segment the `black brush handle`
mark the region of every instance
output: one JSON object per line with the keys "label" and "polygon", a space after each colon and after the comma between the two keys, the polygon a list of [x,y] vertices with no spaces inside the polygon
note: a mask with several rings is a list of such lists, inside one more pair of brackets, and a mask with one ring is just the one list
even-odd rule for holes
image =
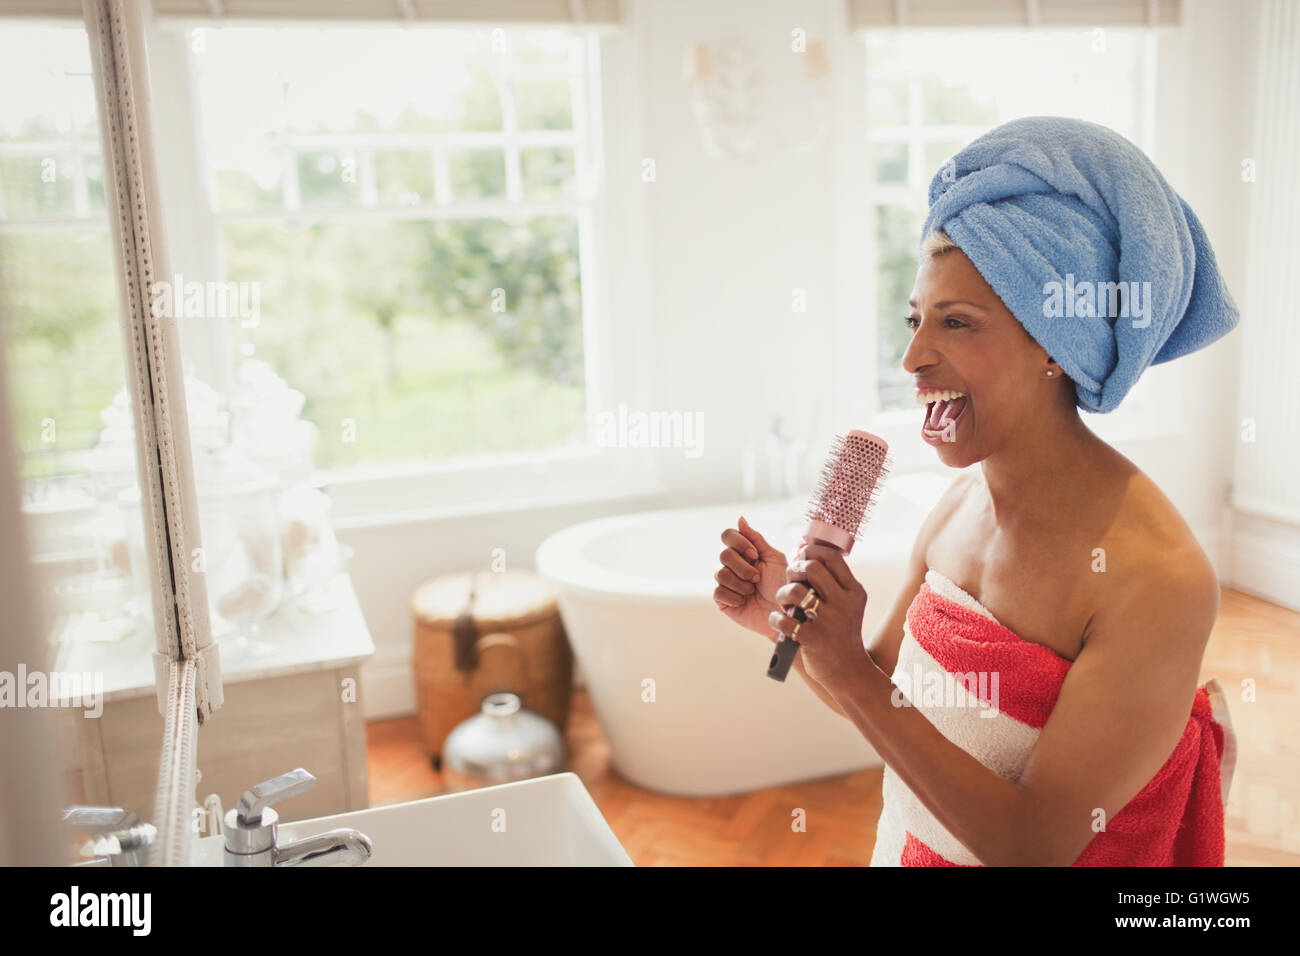
{"label": "black brush handle", "polygon": [[[795,639],[782,635],[778,640],[767,671],[768,677],[781,682],[785,681],[797,653],[801,646]],[[805,612],[802,607],[796,606],[788,613],[798,621],[803,623],[807,618]]]}

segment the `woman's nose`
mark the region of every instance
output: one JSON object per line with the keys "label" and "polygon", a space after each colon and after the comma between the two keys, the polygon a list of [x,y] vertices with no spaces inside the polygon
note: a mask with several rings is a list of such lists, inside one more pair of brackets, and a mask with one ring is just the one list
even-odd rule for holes
{"label": "woman's nose", "polygon": [[935,352],[929,343],[930,336],[926,323],[922,322],[913,334],[902,358],[902,368],[910,374],[916,374],[923,369],[933,364],[936,358]]}

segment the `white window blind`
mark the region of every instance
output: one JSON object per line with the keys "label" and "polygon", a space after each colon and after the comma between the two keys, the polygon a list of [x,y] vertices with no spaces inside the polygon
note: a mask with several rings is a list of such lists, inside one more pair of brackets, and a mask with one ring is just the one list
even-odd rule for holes
{"label": "white window blind", "polygon": [[[266,24],[277,21],[389,22],[398,23],[485,24],[551,25],[570,24],[615,25],[622,22],[621,0],[475,0],[471,3],[464,0],[153,0],[152,6],[156,20],[217,20],[225,23]],[[0,17],[47,18],[82,18],[82,0],[0,0]]]}
{"label": "white window blind", "polygon": [[973,27],[1096,27],[1179,26],[1181,21],[1181,0],[848,0],[850,26],[857,30],[896,27],[968,28]]}

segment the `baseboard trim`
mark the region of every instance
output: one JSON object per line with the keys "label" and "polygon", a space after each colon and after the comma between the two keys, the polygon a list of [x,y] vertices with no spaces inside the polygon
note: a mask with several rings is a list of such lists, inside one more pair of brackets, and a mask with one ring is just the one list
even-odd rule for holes
{"label": "baseboard trim", "polygon": [[1292,610],[1300,611],[1300,529],[1283,522],[1256,515],[1236,511],[1233,516],[1232,545],[1229,579],[1231,588]]}

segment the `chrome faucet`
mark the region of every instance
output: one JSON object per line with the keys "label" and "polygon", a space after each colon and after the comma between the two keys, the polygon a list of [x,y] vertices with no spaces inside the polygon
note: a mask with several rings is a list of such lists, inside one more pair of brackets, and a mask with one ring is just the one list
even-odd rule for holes
{"label": "chrome faucet", "polygon": [[269,805],[302,793],[315,785],[317,779],[302,767],[259,784],[244,792],[237,806],[226,813],[222,830],[224,841],[224,865],[230,867],[269,866],[353,866],[365,863],[372,854],[372,842],[362,832],[349,828],[334,829],[284,846],[277,845],[278,815]]}
{"label": "chrome faucet", "polygon": [[140,821],[136,814],[121,807],[108,807],[78,805],[65,808],[62,821],[75,833],[87,834],[89,838],[81,850],[81,855],[88,858],[76,861],[73,865],[92,866],[142,866],[148,863],[147,857],[157,831],[150,823]]}

